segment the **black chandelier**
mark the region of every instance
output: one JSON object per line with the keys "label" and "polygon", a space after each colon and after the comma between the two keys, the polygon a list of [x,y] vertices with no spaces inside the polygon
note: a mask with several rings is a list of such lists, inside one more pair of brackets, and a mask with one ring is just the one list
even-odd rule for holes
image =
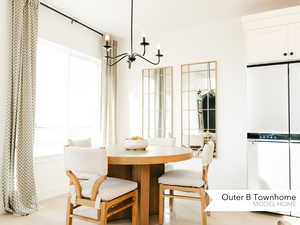
{"label": "black chandelier", "polygon": [[111,64],[108,65],[113,66],[115,65],[124,59],[127,58],[128,66],[129,64],[129,69],[131,68],[131,64],[138,58],[140,58],[154,65],[158,65],[160,62],[160,58],[164,56],[160,53],[160,47],[158,47],[156,56],[157,58],[157,62],[153,62],[145,57],[146,53],[146,46],[150,46],[150,43],[146,41],[146,37],[143,33],[142,41],[139,45],[143,46],[143,54],[139,54],[139,53],[133,51],[133,0],[131,0],[131,34],[130,51],[126,53],[123,53],[114,57],[109,56],[109,51],[110,51],[112,47],[109,43],[110,39],[109,35],[105,35],[105,45],[103,46],[106,50],[106,55],[105,57],[108,61],[109,59],[113,60],[117,60]]}

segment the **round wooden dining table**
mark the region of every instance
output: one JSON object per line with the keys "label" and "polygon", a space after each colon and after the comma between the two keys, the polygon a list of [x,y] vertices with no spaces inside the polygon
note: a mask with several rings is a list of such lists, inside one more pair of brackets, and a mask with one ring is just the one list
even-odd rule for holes
{"label": "round wooden dining table", "polygon": [[[136,181],[139,186],[139,225],[149,225],[149,221],[150,215],[158,214],[159,206],[159,189],[158,178],[164,173],[165,165],[166,163],[183,161],[192,158],[193,155],[192,150],[180,147],[152,146],[148,146],[145,151],[141,151],[127,150],[123,147],[118,145],[114,145],[110,146],[107,146],[108,160],[109,167],[108,170],[108,176]],[[128,211],[113,218],[114,219],[130,218],[130,212]]]}

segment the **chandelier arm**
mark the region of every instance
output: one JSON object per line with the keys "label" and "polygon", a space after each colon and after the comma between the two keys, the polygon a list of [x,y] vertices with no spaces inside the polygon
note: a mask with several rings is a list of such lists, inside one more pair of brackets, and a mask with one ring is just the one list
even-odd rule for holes
{"label": "chandelier arm", "polygon": [[143,45],[143,47],[144,47],[142,56],[145,56],[146,54],[146,45]]}
{"label": "chandelier arm", "polygon": [[[109,56],[108,51],[113,47],[108,44],[109,38],[106,40],[106,44],[103,47],[106,49],[107,53],[105,57],[107,59],[107,63],[110,67],[111,66],[115,65],[121,61],[126,57],[128,57],[129,68],[131,68],[131,64],[136,60],[136,56],[144,60],[153,65],[157,65],[159,64],[161,59],[160,58],[164,56],[160,53],[160,49],[158,49],[158,51],[156,55],[158,58],[157,62],[154,62],[150,60],[145,57],[146,53],[146,47],[151,44],[150,43],[146,41],[145,37],[143,35],[143,39],[140,45],[143,45],[143,52],[144,53],[140,54],[133,52],[133,42],[134,38],[133,34],[134,28],[133,29],[134,21],[134,11],[133,13],[134,8],[134,4],[133,0],[129,0],[131,1],[131,19],[130,30],[131,28],[130,35],[130,51],[129,53],[125,53],[115,56],[116,57]],[[110,60],[114,60],[113,61],[110,65]]]}
{"label": "chandelier arm", "polygon": [[127,57],[128,53],[124,53],[119,55],[118,55],[114,57],[108,56],[110,55],[105,56],[106,58],[111,59],[117,59],[118,58],[126,55]]}
{"label": "chandelier arm", "polygon": [[151,61],[139,54],[137,54],[135,55],[150,63],[154,65],[158,65],[160,62],[160,57],[158,57],[158,62],[156,62],[156,63]]}
{"label": "chandelier arm", "polygon": [[108,65],[111,66],[112,66],[118,63],[122,60],[127,57],[127,54],[115,62],[111,64]]}

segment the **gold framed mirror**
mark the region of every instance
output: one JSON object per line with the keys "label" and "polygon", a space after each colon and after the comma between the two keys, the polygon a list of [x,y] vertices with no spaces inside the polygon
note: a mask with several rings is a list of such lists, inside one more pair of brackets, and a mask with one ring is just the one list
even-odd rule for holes
{"label": "gold framed mirror", "polygon": [[143,123],[142,132],[143,137],[148,138],[156,138],[173,137],[173,67],[161,67],[159,68],[151,68],[142,70],[142,80],[143,78],[142,87],[142,125]]}
{"label": "gold framed mirror", "polygon": [[[216,109],[217,95],[217,61],[209,61],[207,62],[203,62],[181,65],[181,137],[182,145],[192,148],[196,153],[200,153],[205,143],[209,140],[213,140],[216,146],[217,135],[216,122],[216,115],[217,107]],[[216,148],[215,149],[215,156],[216,154]]]}

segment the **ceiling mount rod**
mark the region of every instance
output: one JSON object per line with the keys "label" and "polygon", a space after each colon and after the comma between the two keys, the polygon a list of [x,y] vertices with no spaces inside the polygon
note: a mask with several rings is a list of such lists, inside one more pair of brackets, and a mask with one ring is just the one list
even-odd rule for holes
{"label": "ceiling mount rod", "polygon": [[131,0],[131,55],[133,52],[133,0]]}
{"label": "ceiling mount rod", "polygon": [[100,32],[83,23],[72,17],[65,14],[60,11],[59,11],[56,9],[42,2],[40,2],[41,5],[55,12],[60,15],[69,19],[73,22],[75,22],[80,25],[100,35],[101,36],[103,36],[103,33]]}

